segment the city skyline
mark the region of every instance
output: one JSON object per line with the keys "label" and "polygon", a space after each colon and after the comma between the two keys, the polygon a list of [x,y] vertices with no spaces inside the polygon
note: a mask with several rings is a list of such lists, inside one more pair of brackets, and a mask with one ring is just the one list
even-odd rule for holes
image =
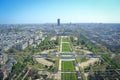
{"label": "city skyline", "polygon": [[88,23],[86,22],[93,23],[120,23],[120,15],[119,17],[120,11],[119,9],[120,5],[119,6],[120,2],[119,0],[99,0],[101,1],[95,0],[0,0],[0,14],[1,12],[0,19],[0,24],[14,24],[31,23],[56,23],[56,19],[60,18],[61,19],[61,23],[70,23],[68,22],[76,23],[80,23],[78,22],[85,23],[83,22]]}

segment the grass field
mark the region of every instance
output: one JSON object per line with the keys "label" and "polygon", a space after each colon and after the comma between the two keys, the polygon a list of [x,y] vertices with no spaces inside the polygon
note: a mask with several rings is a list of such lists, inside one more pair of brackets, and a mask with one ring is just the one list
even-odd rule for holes
{"label": "grass field", "polygon": [[62,73],[61,78],[61,80],[77,80],[76,74],[74,73]]}
{"label": "grass field", "polygon": [[62,42],[68,42],[69,41],[68,38],[64,37],[62,38]]}
{"label": "grass field", "polygon": [[73,61],[62,61],[62,71],[67,71],[68,72],[75,71],[75,67]]}
{"label": "grass field", "polygon": [[70,52],[71,51],[68,43],[62,43],[62,52]]}

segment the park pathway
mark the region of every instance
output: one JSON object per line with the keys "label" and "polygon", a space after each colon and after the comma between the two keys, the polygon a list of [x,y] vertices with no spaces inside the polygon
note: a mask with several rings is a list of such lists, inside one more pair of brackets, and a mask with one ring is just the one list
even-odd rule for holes
{"label": "park pathway", "polygon": [[60,48],[60,52],[62,52],[62,35],[61,37]]}
{"label": "park pathway", "polygon": [[[65,74],[70,73],[77,73],[77,79],[80,80],[81,80],[81,75],[79,70],[79,66],[75,59],[75,57],[70,59],[68,58],[69,56],[70,55],[66,56],[66,58],[64,59],[60,58],[59,60],[59,64],[58,73],[57,72],[58,76],[58,80],[61,80],[61,73],[67,73]],[[75,62],[74,67],[75,67],[75,71],[71,72],[70,71],[66,72],[65,72],[61,70],[62,64],[61,66],[62,62],[63,61],[74,61]],[[65,42],[62,42],[62,38],[65,36],[61,36],[60,49],[60,57],[62,55],[66,55],[66,53],[62,52],[62,43],[68,43],[69,45],[70,50],[72,51],[72,49],[70,45],[70,42],[69,41]],[[69,53],[69,52],[68,51],[68,53]],[[61,55],[61,53],[62,53],[62,54]],[[71,53],[71,55],[72,55],[72,54]]]}

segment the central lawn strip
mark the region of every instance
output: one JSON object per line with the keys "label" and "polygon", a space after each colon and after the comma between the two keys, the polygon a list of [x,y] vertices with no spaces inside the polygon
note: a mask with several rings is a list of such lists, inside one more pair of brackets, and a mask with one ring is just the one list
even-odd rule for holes
{"label": "central lawn strip", "polygon": [[62,73],[61,78],[61,80],[77,80],[76,74],[74,73]]}
{"label": "central lawn strip", "polygon": [[62,52],[70,52],[71,51],[68,43],[62,43]]}
{"label": "central lawn strip", "polygon": [[68,42],[68,38],[67,37],[63,37],[62,40],[62,42]]}
{"label": "central lawn strip", "polygon": [[75,71],[75,69],[74,62],[72,61],[62,61],[62,71],[64,72],[65,71],[70,72]]}

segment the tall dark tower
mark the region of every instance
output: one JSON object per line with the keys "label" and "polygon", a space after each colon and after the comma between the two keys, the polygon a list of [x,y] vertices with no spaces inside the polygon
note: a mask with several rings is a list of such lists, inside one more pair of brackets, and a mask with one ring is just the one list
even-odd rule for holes
{"label": "tall dark tower", "polygon": [[60,26],[60,19],[57,19],[57,25]]}

